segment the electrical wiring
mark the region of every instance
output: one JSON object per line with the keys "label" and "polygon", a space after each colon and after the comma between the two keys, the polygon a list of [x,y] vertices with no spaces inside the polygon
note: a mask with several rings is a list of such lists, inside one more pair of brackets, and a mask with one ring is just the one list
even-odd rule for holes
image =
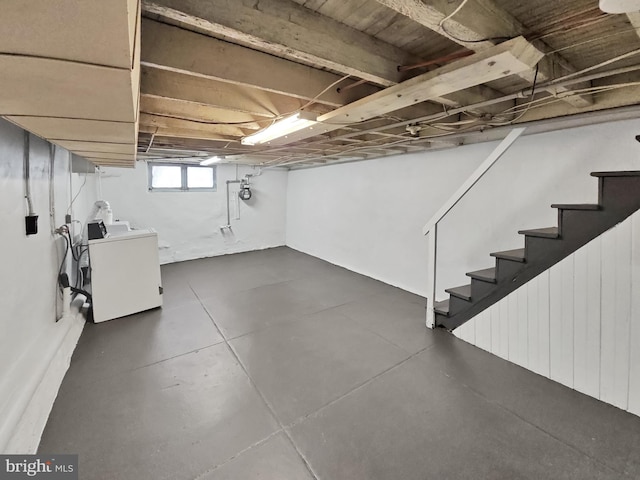
{"label": "electrical wiring", "polygon": [[570,26],[563,26],[538,35],[534,36],[529,39],[530,41],[541,40],[554,35],[561,33],[567,33],[583,28],[592,26],[602,22],[609,19],[610,14],[605,14],[595,18],[582,21]]}
{"label": "electrical wiring", "polygon": [[439,22],[438,26],[442,31],[445,35],[458,42],[469,43],[480,43],[496,41],[505,40],[511,39],[513,37],[507,37],[503,36],[499,37],[493,37],[481,39],[462,39],[454,35],[448,31],[445,27],[445,23],[457,14],[466,5],[469,0],[463,0],[459,6],[450,14],[446,16]]}
{"label": "electrical wiring", "polygon": [[85,173],[84,180],[81,186],[76,194],[73,198],[66,212],[68,215],[74,203],[82,191],[87,181],[88,173]]}
{"label": "electrical wiring", "polygon": [[[555,103],[565,101],[566,98],[573,95],[587,93],[596,94],[623,88],[634,86],[640,86],[640,82],[627,82],[627,83],[587,88],[578,90],[574,90],[561,95],[544,97],[535,101],[536,105],[531,106],[532,109],[543,107]],[[511,108],[514,109],[523,107],[523,105],[519,105]],[[518,113],[515,109],[512,113]]]}
{"label": "electrical wiring", "polygon": [[295,113],[306,108],[316,102],[322,95],[335,86],[347,79],[351,77],[351,75],[347,74],[334,82],[327,87],[301,107],[297,110],[295,112],[291,112],[291,114]]}
{"label": "electrical wiring", "polygon": [[[61,234],[65,241],[65,246],[66,246],[62,261],[61,262],[58,272],[57,279],[59,278],[63,271],[67,257],[69,251],[71,247],[67,238],[65,234]],[[58,282],[58,286],[60,290],[61,291],[62,291],[62,287]]]}
{"label": "electrical wiring", "polygon": [[447,30],[444,25],[440,25],[440,28],[445,35],[458,42],[473,44],[476,43],[493,42],[506,41],[511,39],[514,37],[506,36],[488,37],[480,39],[463,39],[451,33]]}
{"label": "electrical wiring", "polygon": [[529,110],[533,102],[535,96],[538,76],[539,70],[539,64],[536,66],[530,99],[525,109],[520,115],[513,119],[507,122],[495,123],[490,123],[490,125],[495,126],[511,125],[521,119]]}
{"label": "electrical wiring", "polygon": [[442,27],[443,24],[454,16],[467,4],[469,0],[463,0],[457,8],[451,13],[443,18],[439,23],[439,27]]}
{"label": "electrical wiring", "polygon": [[546,55],[550,55],[581,46],[603,40],[631,32],[637,32],[640,28],[640,27],[635,27],[637,28],[632,28],[620,30],[614,33],[593,38],[572,44],[547,52]]}

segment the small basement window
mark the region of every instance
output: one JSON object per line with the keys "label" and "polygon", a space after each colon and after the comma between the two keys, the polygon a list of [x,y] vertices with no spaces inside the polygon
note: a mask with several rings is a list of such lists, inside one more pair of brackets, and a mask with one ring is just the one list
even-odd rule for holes
{"label": "small basement window", "polygon": [[178,164],[170,163],[148,162],[148,185],[149,191],[216,191],[217,187],[216,166],[202,166],[190,164]]}

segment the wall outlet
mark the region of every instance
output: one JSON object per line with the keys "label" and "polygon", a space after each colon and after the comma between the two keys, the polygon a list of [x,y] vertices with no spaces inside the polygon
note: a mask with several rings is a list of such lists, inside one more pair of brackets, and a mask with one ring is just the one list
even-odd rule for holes
{"label": "wall outlet", "polygon": [[65,224],[71,224],[72,220],[72,218],[70,214],[66,214],[65,217]]}

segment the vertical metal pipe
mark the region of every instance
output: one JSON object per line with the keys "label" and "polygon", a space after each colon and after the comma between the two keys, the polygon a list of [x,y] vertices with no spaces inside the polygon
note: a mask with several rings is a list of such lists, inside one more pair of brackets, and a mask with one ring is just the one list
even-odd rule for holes
{"label": "vertical metal pipe", "polygon": [[24,142],[23,159],[24,171],[25,193],[25,197],[27,202],[28,208],[28,213],[30,216],[34,214],[30,186],[30,136],[29,132],[25,130],[24,133]]}

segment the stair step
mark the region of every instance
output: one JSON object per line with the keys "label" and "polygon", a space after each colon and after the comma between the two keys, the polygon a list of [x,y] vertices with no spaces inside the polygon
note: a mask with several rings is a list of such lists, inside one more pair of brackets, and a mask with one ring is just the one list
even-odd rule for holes
{"label": "stair step", "polygon": [[521,234],[526,235],[534,237],[548,238],[552,238],[554,239],[559,238],[559,231],[558,227],[548,227],[546,228],[537,229],[521,230],[517,233]]}
{"label": "stair step", "polygon": [[449,300],[444,300],[446,301],[436,302],[435,301],[434,308],[435,313],[438,313],[442,315],[448,316],[449,310]]}
{"label": "stair step", "polygon": [[505,251],[491,253],[490,255],[496,258],[518,262],[524,263],[526,259],[525,258],[525,249],[523,248],[521,249],[517,249]]}
{"label": "stair step", "polygon": [[461,299],[467,301],[471,301],[471,284],[448,289],[444,291],[453,296]]}
{"label": "stair step", "polygon": [[590,176],[597,177],[633,177],[640,176],[640,171],[605,171],[603,172],[592,172]]}
{"label": "stair step", "polygon": [[495,266],[491,268],[466,273],[466,275],[474,279],[490,283],[496,283],[496,271]]}
{"label": "stair step", "polygon": [[566,210],[599,210],[601,205],[595,204],[552,204],[551,207],[554,208]]}

